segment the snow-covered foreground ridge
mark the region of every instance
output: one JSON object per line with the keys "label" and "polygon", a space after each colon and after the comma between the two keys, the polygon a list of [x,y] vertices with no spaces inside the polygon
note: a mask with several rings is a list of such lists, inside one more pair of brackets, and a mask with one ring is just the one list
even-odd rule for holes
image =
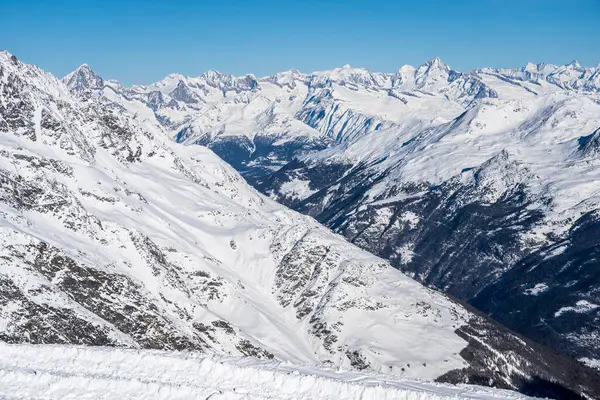
{"label": "snow-covered foreground ridge", "polygon": [[284,363],[201,355],[195,353],[133,350],[66,346],[10,345],[0,343],[0,398],[9,400],[42,399],[123,399],[253,399],[370,400],[408,400],[467,399],[479,400],[496,399],[525,399],[525,396],[512,392],[467,385],[455,386],[397,379],[397,377],[301,366]]}

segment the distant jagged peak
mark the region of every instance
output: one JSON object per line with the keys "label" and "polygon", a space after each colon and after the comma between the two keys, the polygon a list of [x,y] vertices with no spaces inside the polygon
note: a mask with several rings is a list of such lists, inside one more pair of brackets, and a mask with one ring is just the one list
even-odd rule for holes
{"label": "distant jagged peak", "polygon": [[20,62],[19,61],[16,56],[6,50],[0,50],[0,63],[10,62],[14,65],[15,65]]}
{"label": "distant jagged peak", "polygon": [[[185,82],[187,79],[187,77],[179,73],[171,73],[160,80],[150,85],[148,89],[154,90],[157,88],[160,90],[171,90],[175,88],[180,82]],[[146,86],[139,86],[140,89],[146,89]]]}
{"label": "distant jagged peak", "polygon": [[[209,70],[196,77],[191,77],[180,74],[169,74],[166,77],[150,86],[150,88],[156,88],[168,95],[175,90],[182,93],[185,92],[190,93],[189,90],[199,91],[198,96],[205,96],[211,88],[224,92],[231,91],[239,92],[253,89],[258,87],[258,79],[252,74],[247,74],[240,77],[214,70]],[[188,98],[187,93],[184,97]]]}
{"label": "distant jagged peak", "polygon": [[77,74],[88,75],[98,76],[92,68],[87,63],[83,63],[72,72],[66,76],[64,77],[66,78]]}
{"label": "distant jagged peak", "polygon": [[481,183],[492,180],[501,180],[506,183],[510,182],[514,183],[523,181],[526,177],[532,177],[531,172],[525,167],[521,163],[517,158],[506,149],[504,148],[474,169],[475,171],[475,178]]}
{"label": "distant jagged peak", "polygon": [[583,72],[587,69],[583,67],[582,67],[580,63],[576,60],[573,60],[573,61],[569,63],[556,68],[556,70],[552,72],[554,73],[552,74],[563,75],[569,75],[573,77],[577,77],[579,73]]}
{"label": "distant jagged peak", "polygon": [[210,81],[216,81],[221,80],[225,78],[231,79],[233,76],[229,74],[223,73],[217,70],[209,70],[205,72],[199,77]]}
{"label": "distant jagged peak", "polygon": [[105,80],[105,84],[106,84],[112,87],[117,88],[123,88],[123,86],[118,80],[114,79],[108,79],[110,80]]}
{"label": "distant jagged peak", "polygon": [[538,70],[539,69],[537,64],[531,62],[527,62],[527,64],[523,67],[522,68],[523,71],[532,72],[537,72]]}
{"label": "distant jagged peak", "polygon": [[304,74],[297,69],[290,69],[288,70],[276,73],[275,75],[283,76],[287,76],[302,77],[306,75]]}
{"label": "distant jagged peak", "polygon": [[416,69],[414,66],[407,64],[405,64],[399,68],[397,72],[400,73],[404,74],[413,73],[417,70]]}
{"label": "distant jagged peak", "polygon": [[516,165],[510,154],[507,150],[503,148],[498,152],[494,154],[483,162],[476,166],[470,166],[462,170],[461,174],[467,173],[472,176],[477,180],[480,174],[485,173],[496,170],[499,168],[503,168],[507,167],[511,165]]}
{"label": "distant jagged peak", "polygon": [[481,168],[486,168],[494,166],[504,165],[512,163],[511,159],[512,159],[511,155],[510,154],[506,149],[502,149],[502,150],[489,159],[481,165]]}
{"label": "distant jagged peak", "polygon": [[76,70],[65,76],[62,80],[71,91],[78,92],[94,90],[101,90],[104,86],[104,80],[97,74],[94,71],[87,63],[83,63]]}
{"label": "distant jagged peak", "polygon": [[391,87],[391,83],[390,74],[375,72],[363,67],[351,67],[348,63],[343,66],[329,70],[313,72],[310,76],[310,81],[312,86],[326,86],[335,83],[342,86],[348,86],[357,87],[355,86],[372,87],[387,88]]}
{"label": "distant jagged peak", "polygon": [[415,74],[415,82],[418,86],[422,86],[427,85],[431,83],[440,83],[444,82],[448,78],[451,68],[438,57],[434,57],[423,64],[416,69]]}
{"label": "distant jagged peak", "polygon": [[199,102],[199,99],[198,99],[184,80],[179,80],[175,88],[168,93],[170,97],[176,100],[181,101],[185,103],[191,104],[195,104]]}
{"label": "distant jagged peak", "polygon": [[463,170],[463,172],[470,170],[472,179],[472,183],[476,189],[476,196],[484,202],[495,203],[507,193],[515,190],[519,190],[520,185],[525,182],[529,182],[531,184],[534,180],[535,176],[505,149],[503,149],[477,167]]}
{"label": "distant jagged peak", "polygon": [[521,72],[539,73],[540,74],[546,75],[554,71],[558,68],[556,65],[544,62],[540,63],[536,63],[528,62],[525,66],[521,68]]}
{"label": "distant jagged peak", "polygon": [[434,75],[443,75],[448,74],[451,70],[450,66],[445,63],[438,57],[434,57],[421,65],[415,70],[415,78],[418,80],[422,80],[423,77]]}
{"label": "distant jagged peak", "polygon": [[217,88],[225,92],[230,91],[234,91],[238,92],[242,91],[251,90],[259,86],[258,79],[252,74],[246,74],[241,76],[237,76],[230,74],[214,70],[209,70],[202,74],[197,80],[202,83],[214,88]]}
{"label": "distant jagged peak", "polygon": [[163,80],[183,80],[187,77],[179,73],[170,73],[172,74],[168,74]]}
{"label": "distant jagged peak", "polygon": [[296,69],[290,69],[290,70],[279,72],[269,76],[260,79],[280,86],[284,86],[295,87],[296,81],[305,81],[307,76]]}
{"label": "distant jagged peak", "polygon": [[443,61],[438,57],[433,57],[420,66],[419,68],[424,67],[426,67],[430,69],[439,69],[447,71],[451,70],[450,66]]}
{"label": "distant jagged peak", "polygon": [[226,73],[221,72],[217,70],[209,70],[200,75],[199,79],[203,79],[209,81],[223,81],[242,80],[248,78],[252,79],[256,79],[255,75],[251,73],[245,74],[238,76],[232,74]]}
{"label": "distant jagged peak", "polygon": [[361,74],[370,74],[374,73],[366,68],[360,67],[353,67],[349,64],[345,64],[341,67],[337,67],[332,69],[314,72],[313,75],[328,76],[342,75]]}

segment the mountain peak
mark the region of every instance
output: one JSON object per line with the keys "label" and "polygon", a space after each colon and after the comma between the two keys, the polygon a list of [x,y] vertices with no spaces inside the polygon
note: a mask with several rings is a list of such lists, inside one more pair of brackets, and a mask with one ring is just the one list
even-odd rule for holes
{"label": "mountain peak", "polygon": [[299,70],[295,69],[291,69],[286,71],[280,72],[270,76],[262,78],[263,80],[282,86],[295,87],[295,81],[299,80],[303,80],[305,77]]}
{"label": "mountain peak", "polygon": [[525,72],[537,72],[539,69],[539,65],[531,62],[527,62],[527,64],[521,69]]}
{"label": "mountain peak", "polygon": [[448,78],[451,68],[438,57],[434,57],[417,68],[415,72],[415,84],[422,87],[430,84],[446,82]]}
{"label": "mountain peak", "polygon": [[299,70],[295,69],[290,69],[285,71],[279,72],[271,76],[284,76],[301,77],[303,74]]}
{"label": "mountain peak", "polygon": [[16,56],[6,50],[0,50],[0,61],[4,61],[8,62],[10,60],[11,63],[15,65],[18,64],[18,60]]}
{"label": "mountain peak", "polygon": [[540,63],[536,63],[528,62],[525,66],[521,68],[521,71],[525,72],[538,73],[546,75],[552,73],[557,68],[555,65],[544,62]]}
{"label": "mountain peak", "polygon": [[450,67],[438,57],[434,57],[424,63],[422,66],[425,66],[431,69],[437,69],[450,70]]}
{"label": "mountain peak", "polygon": [[210,80],[214,80],[219,79],[224,76],[226,75],[216,70],[209,70],[205,72],[200,76],[202,77]]}
{"label": "mountain peak", "polygon": [[580,63],[576,60],[573,60],[572,62],[566,65],[567,67],[574,68],[581,68],[581,67]]}
{"label": "mountain peak", "polygon": [[71,91],[78,92],[93,90],[101,90],[104,86],[104,80],[92,70],[90,66],[86,63],[80,65],[77,69],[63,78],[63,81]]}
{"label": "mountain peak", "polygon": [[330,70],[315,72],[311,74],[309,79],[312,85],[327,85],[334,83],[341,85],[372,87],[384,87],[389,86],[388,78],[386,74],[371,71],[362,67],[351,67],[348,63],[342,67],[335,68]]}
{"label": "mountain peak", "polygon": [[95,72],[90,66],[89,64],[85,63],[83,63],[78,67],[70,74],[69,75],[77,73],[82,73],[82,74],[98,76]]}

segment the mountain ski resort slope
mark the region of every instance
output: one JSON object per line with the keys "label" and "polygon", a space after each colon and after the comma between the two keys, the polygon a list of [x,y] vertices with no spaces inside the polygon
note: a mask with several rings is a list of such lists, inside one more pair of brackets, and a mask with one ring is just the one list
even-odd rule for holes
{"label": "mountain ski resort slope", "polygon": [[[168,385],[167,392],[182,397],[187,391],[228,390],[207,382],[178,381],[182,388],[173,388],[169,376],[157,379],[147,365],[112,372],[118,360],[156,358],[156,369],[168,370],[170,363],[192,368],[237,369],[237,362],[221,367],[220,357],[243,357],[389,375],[401,382],[420,380],[493,386],[541,396],[600,396],[600,381],[596,371],[512,332],[475,310],[404,275],[386,261],[359,248],[307,216],[291,210],[254,190],[236,171],[205,146],[181,146],[202,123],[188,119],[208,103],[206,119],[223,122],[223,109],[240,109],[235,123],[223,123],[215,137],[237,135],[238,123],[265,123],[259,132],[284,125],[289,130],[268,146],[283,146],[296,155],[297,148],[328,151],[335,135],[324,135],[318,126],[307,128],[266,97],[267,115],[254,102],[256,83],[251,77],[235,78],[213,73],[203,75],[202,82],[171,77],[153,87],[122,88],[118,83],[100,79],[86,65],[62,80],[5,52],[0,54],[0,336],[3,354],[13,354],[0,360],[0,382],[10,385],[31,384],[32,392],[18,398],[35,398],[35,388],[53,387],[54,396],[80,396],[81,392],[62,392],[64,384],[98,389],[105,378],[116,391],[125,390],[120,379],[135,380],[141,392]],[[382,391],[393,398],[442,398],[449,395],[477,396],[479,392],[420,383],[414,394],[409,383],[397,383]],[[295,109],[294,91],[303,91],[291,73],[263,80],[275,90],[290,90],[285,110]],[[244,164],[249,176],[264,177],[283,159],[266,155],[273,163],[250,172],[253,160]],[[262,387],[240,372],[239,384],[263,399]],[[389,76],[367,75],[352,78],[366,84],[392,84]],[[178,139],[168,135],[168,127],[189,123],[189,130]],[[138,349],[205,353],[216,359],[177,353],[143,353]],[[33,344],[104,346],[99,350],[69,347],[29,347]],[[343,378],[339,390],[375,390],[355,387],[352,378]],[[253,368],[282,377],[266,364]],[[317,379],[307,378],[311,391],[320,387]],[[153,95],[158,105],[154,111],[147,103]],[[316,75],[313,82],[330,79],[329,75]],[[289,398],[289,393],[274,394],[272,398]],[[346,68],[334,72],[345,80]],[[417,78],[413,85],[430,85]],[[134,350],[110,350],[105,347],[129,348]],[[368,131],[356,131],[357,140]],[[497,161],[504,169],[506,156]]]}

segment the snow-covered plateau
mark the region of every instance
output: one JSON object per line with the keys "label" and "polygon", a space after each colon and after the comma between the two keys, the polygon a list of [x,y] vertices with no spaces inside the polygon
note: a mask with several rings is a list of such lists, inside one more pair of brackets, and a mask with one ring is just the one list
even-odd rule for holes
{"label": "snow-covered plateau", "polygon": [[[84,65],[62,80],[5,52],[0,52],[0,339],[6,343],[110,346],[134,349],[175,350],[321,366],[395,376],[398,381],[420,380],[485,385],[551,397],[600,396],[600,384],[595,370],[514,333],[461,302],[425,286],[394,268],[389,262],[355,246],[309,217],[291,210],[251,188],[237,171],[204,146],[185,146],[181,144],[201,144],[236,155],[244,145],[265,150],[260,157],[246,157],[236,165],[248,177],[263,178],[283,162],[306,164],[339,145],[346,149],[370,135],[403,125],[403,118],[367,124],[359,111],[346,112],[347,126],[357,128],[346,134],[320,119],[308,91],[316,87],[323,96],[337,78],[350,103],[358,96],[384,96],[378,85],[389,86],[390,98],[398,84],[408,91],[432,90],[444,79],[437,69],[452,73],[440,60],[432,60],[425,69],[403,69],[396,77],[345,68],[306,76],[293,71],[260,80],[250,76],[238,78],[212,72],[195,79],[173,75],[150,87],[124,87],[113,81],[104,81]],[[16,359],[15,379],[27,379],[28,355],[40,352],[59,359],[62,352],[94,358],[147,357],[143,353],[63,348],[3,347],[3,351],[24,354]],[[501,153],[464,180],[494,201],[502,187],[488,171],[508,171],[511,182],[529,174],[515,173],[508,154]],[[413,97],[434,119],[411,126],[428,126],[427,135],[443,132],[454,109],[444,106],[446,117],[434,117],[430,102],[441,102],[452,93],[444,90],[445,95]],[[455,111],[474,100],[456,93],[480,84],[455,74]],[[418,209],[404,211],[399,221],[416,230],[424,220]],[[313,183],[289,185],[302,195],[319,196],[323,191]],[[396,107],[383,98],[378,113],[393,116]],[[397,191],[394,198],[407,200],[427,187],[408,194]],[[528,298],[541,298],[546,291],[530,295],[525,287],[519,290]],[[336,100],[330,104],[332,115],[341,112]],[[561,316],[587,315],[565,309]],[[482,85],[475,93],[493,94]],[[538,278],[551,289],[551,280]],[[404,253],[418,253],[408,246]],[[181,356],[159,353],[165,358]],[[57,360],[56,369],[66,368]]]}

